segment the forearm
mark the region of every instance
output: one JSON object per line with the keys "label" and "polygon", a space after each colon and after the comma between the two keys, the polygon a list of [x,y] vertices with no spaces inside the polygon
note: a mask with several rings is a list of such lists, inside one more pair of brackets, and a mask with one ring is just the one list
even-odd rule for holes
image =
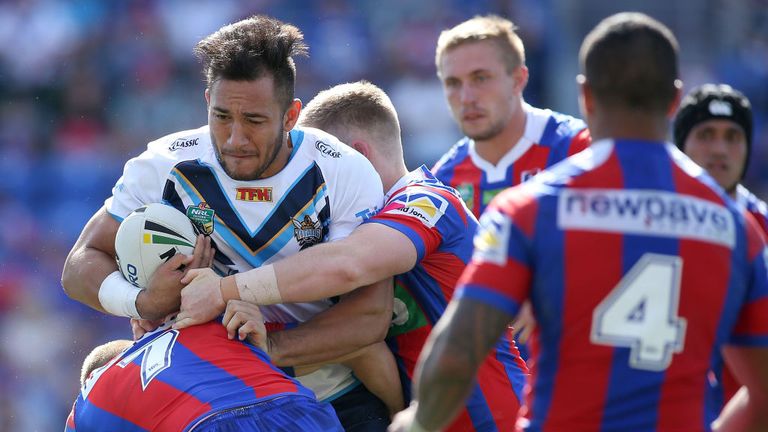
{"label": "forearm", "polygon": [[768,423],[768,414],[765,409],[765,405],[755,402],[754,398],[750,398],[749,391],[746,387],[742,387],[727,404],[716,421],[712,425],[713,431],[718,432],[743,431],[764,431],[765,427]]}
{"label": "forearm", "polygon": [[372,284],[382,279],[411,270],[416,263],[417,253],[413,244],[404,234],[380,224],[367,224],[358,228],[348,237],[337,241],[317,245],[268,265],[224,278],[221,283],[222,296],[224,300],[239,299],[262,305],[283,303],[315,301],[347,293],[361,286]]}
{"label": "forearm", "polygon": [[386,335],[391,319],[393,296],[391,278],[365,287],[358,288],[346,296],[336,305],[294,328],[271,333],[268,337],[269,353],[272,360],[278,366],[296,366],[329,363],[374,343],[382,341]]}
{"label": "forearm", "polygon": [[416,373],[414,393],[418,402],[416,417],[419,424],[428,430],[438,430],[448,425],[462,407],[472,388],[477,371],[509,321],[511,317],[491,307],[472,301],[452,302],[433,331],[423,350]]}

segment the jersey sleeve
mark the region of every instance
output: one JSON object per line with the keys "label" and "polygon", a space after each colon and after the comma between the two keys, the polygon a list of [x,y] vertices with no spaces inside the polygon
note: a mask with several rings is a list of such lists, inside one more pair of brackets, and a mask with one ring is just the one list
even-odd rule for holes
{"label": "jersey sleeve", "polygon": [[122,176],[118,180],[112,190],[112,196],[105,201],[105,207],[108,213],[120,221],[137,208],[149,203],[162,202],[162,195],[166,180],[172,168],[180,161],[197,159],[203,154],[211,149],[210,136],[208,127],[204,126],[197,129],[180,131],[160,138],[149,143],[146,150],[138,156],[129,160],[124,167]]}
{"label": "jersey sleeve", "polygon": [[331,207],[331,220],[328,241],[333,241],[348,236],[358,225],[372,216],[383,204],[383,189],[380,177],[367,159],[356,151],[352,151],[342,155],[343,163],[335,170],[335,174],[327,180]]}
{"label": "jersey sleeve", "polygon": [[511,315],[516,315],[522,302],[529,296],[532,277],[531,239],[532,229],[531,215],[535,213],[535,201],[521,206],[508,199],[516,194],[522,198],[519,188],[513,188],[497,196],[480,218],[480,224],[474,239],[474,250],[471,262],[464,271],[457,284],[456,298],[471,298],[497,308]]}
{"label": "jersey sleeve", "polygon": [[66,420],[64,432],[74,432],[76,431],[75,420],[75,416],[76,402],[75,402]]}
{"label": "jersey sleeve", "polygon": [[467,229],[467,222],[459,211],[462,207],[457,198],[449,193],[423,186],[409,186],[391,198],[383,209],[375,216],[366,222],[383,224],[404,234],[413,244],[416,249],[418,261],[439,249],[444,240],[456,237],[450,233]]}
{"label": "jersey sleeve", "polygon": [[122,176],[118,180],[112,190],[112,196],[105,201],[105,208],[114,218],[120,221],[137,208],[149,203],[161,202],[165,180],[172,164],[167,158],[163,158],[152,150],[147,150],[139,156],[129,160],[124,167]]}
{"label": "jersey sleeve", "polygon": [[586,127],[573,136],[568,151],[568,156],[571,156],[587,148],[591,143],[591,136],[589,131]]}
{"label": "jersey sleeve", "polygon": [[748,226],[748,243],[751,243],[749,248],[759,252],[749,255],[754,255],[751,260],[749,283],[746,298],[729,342],[736,345],[768,347],[768,270],[768,249],[763,240],[762,234],[756,226],[757,221],[748,219],[752,226]]}

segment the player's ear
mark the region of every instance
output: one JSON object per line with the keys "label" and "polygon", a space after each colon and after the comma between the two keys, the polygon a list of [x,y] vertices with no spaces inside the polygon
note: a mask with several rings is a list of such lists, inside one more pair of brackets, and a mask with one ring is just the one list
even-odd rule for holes
{"label": "player's ear", "polygon": [[682,91],[683,83],[680,79],[676,79],[674,84],[676,89],[675,96],[667,111],[667,119],[673,119],[678,109],[681,100],[683,95]]}
{"label": "player's ear", "polygon": [[204,99],[205,97],[207,107],[210,107],[210,89],[206,87],[205,91],[204,92]]}
{"label": "player's ear", "polygon": [[529,73],[528,69],[525,65],[521,65],[513,70],[514,84],[514,88],[515,92],[521,95],[527,85],[529,77]]}
{"label": "player's ear", "polygon": [[283,127],[285,132],[292,130],[298,121],[300,113],[301,113],[302,105],[301,101],[298,99],[294,99],[290,104],[284,115],[283,120],[284,124]]}
{"label": "player's ear", "polygon": [[356,140],[349,144],[349,145],[368,159],[370,160],[371,154],[371,149],[369,144],[364,141]]}
{"label": "player's ear", "polygon": [[594,100],[591,88],[584,75],[579,74],[576,79],[579,86],[579,104],[582,115],[585,119],[589,117],[594,111]]}

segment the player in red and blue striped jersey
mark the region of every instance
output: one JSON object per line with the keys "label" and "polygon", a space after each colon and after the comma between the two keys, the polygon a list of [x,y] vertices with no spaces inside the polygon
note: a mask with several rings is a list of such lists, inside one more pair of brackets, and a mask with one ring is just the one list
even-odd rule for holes
{"label": "player in red and blue striped jersey", "polygon": [[[212,272],[189,270],[196,278],[182,292],[182,316],[194,316],[196,312],[184,306],[188,303],[205,305],[227,300],[230,287],[235,288],[231,298],[247,298],[258,304],[268,303],[279,297],[284,303],[311,298],[324,298],[345,293],[372,281],[394,276],[396,286],[394,316],[388,340],[397,361],[406,396],[410,395],[414,365],[433,326],[442,315],[453,295],[456,282],[471,256],[473,234],[478,223],[454,189],[440,183],[424,166],[408,173],[403,158],[399,124],[395,110],[386,94],[376,86],[365,82],[340,85],[320,93],[305,108],[301,124],[326,130],[353,146],[368,158],[379,173],[388,192],[384,207],[372,218],[353,231],[348,238],[311,247],[293,256],[240,275],[234,280],[226,278],[220,281]],[[526,378],[527,371],[509,334],[505,333],[496,343],[492,354],[485,358],[470,397],[456,420],[446,427],[450,431],[508,431],[514,427]],[[201,295],[200,290],[216,296],[210,300],[191,302],[184,296]],[[220,283],[225,296],[220,297]]]}
{"label": "player in red and blue striped jersey", "polygon": [[[495,195],[506,188],[522,183],[544,169],[588,147],[590,136],[585,123],[581,120],[546,109],[535,108],[524,102],[522,95],[528,79],[524,47],[512,21],[496,16],[474,17],[441,33],[436,50],[436,66],[452,115],[465,136],[438,161],[432,170],[438,179],[458,190],[468,207],[478,218]],[[528,359],[527,336],[533,327],[530,309],[527,305],[514,324],[523,358]]]}
{"label": "player in red and blue striped jersey", "polygon": [[[750,392],[746,402],[730,413],[749,423],[766,428],[764,406],[768,399],[768,283],[766,246],[758,227],[702,170],[671,144],[664,143],[669,117],[680,97],[677,67],[677,45],[671,32],[659,22],[639,13],[623,13],[605,19],[587,36],[581,50],[581,104],[595,141],[589,149],[562,162],[531,181],[498,195],[481,218],[473,258],[460,280],[457,294],[433,332],[417,369],[417,396],[410,408],[397,416],[390,430],[437,430],[459,406],[452,395],[467,393],[478,363],[526,299],[531,299],[538,327],[534,335],[531,386],[518,428],[533,431],[699,431],[710,430],[711,410],[707,386],[708,370],[724,356]],[[725,416],[723,424],[736,419]]]}
{"label": "player in red and blue striped jersey", "polygon": [[436,66],[452,115],[466,137],[453,146],[435,165],[432,171],[440,181],[457,189],[472,212],[478,217],[496,194],[508,187],[522,183],[544,169],[587,147],[591,139],[585,123],[581,120],[546,109],[535,108],[524,102],[522,95],[528,79],[523,42],[515,32],[516,27],[508,20],[495,16],[474,17],[441,33],[436,50]]}
{"label": "player in red and blue striped jersey", "polygon": [[[683,100],[675,118],[673,135],[678,148],[683,151],[695,162],[705,169],[731,197],[746,208],[759,224],[764,234],[768,235],[768,206],[741,184],[749,164],[752,142],[753,117],[750,100],[740,92],[725,84],[706,84],[693,89]],[[718,404],[726,402],[735,395],[740,386],[729,369],[724,367],[721,374],[719,370],[714,371],[717,383],[722,385],[715,385],[715,397]]]}
{"label": "player in red and blue striped jersey", "polygon": [[227,330],[219,322],[211,322],[177,331],[166,327],[147,334],[103,366],[94,370],[85,380],[67,423],[66,431],[181,431],[238,430],[304,430],[322,431],[343,429],[330,405],[317,403],[314,393],[272,365],[262,350],[246,342],[228,339]]}

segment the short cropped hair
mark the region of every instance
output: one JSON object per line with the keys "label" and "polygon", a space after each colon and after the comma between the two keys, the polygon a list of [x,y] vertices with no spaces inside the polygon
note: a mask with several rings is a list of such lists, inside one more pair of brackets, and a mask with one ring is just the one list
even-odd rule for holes
{"label": "short cropped hair", "polygon": [[525,52],[523,42],[516,32],[517,28],[510,20],[494,15],[476,16],[453,27],[441,32],[437,44],[435,60],[438,73],[440,73],[440,63],[445,52],[464,44],[486,40],[494,42],[500,50],[508,73],[517,67],[525,64]]}
{"label": "short cropped hair", "polygon": [[585,38],[579,54],[580,68],[588,83],[596,100],[608,106],[645,110],[666,111],[676,96],[678,84],[678,44],[673,34],[667,27],[645,14],[632,12],[616,14],[603,20]]}
{"label": "short cropped hair", "polygon": [[367,81],[357,81],[359,82],[341,84],[320,92],[310,101],[302,111],[299,123],[303,126],[316,128],[338,135],[340,139],[344,140],[344,136],[351,128],[367,132],[379,141],[391,142],[400,138],[400,127],[395,107],[384,91],[375,85]]}
{"label": "short cropped hair", "polygon": [[105,365],[111,360],[125,349],[131,346],[133,342],[129,340],[115,340],[106,343],[95,348],[86,357],[82,366],[80,380],[81,387],[85,382],[86,380],[93,371]]}
{"label": "short cropped hair", "polygon": [[274,78],[275,92],[279,100],[286,109],[294,98],[296,69],[292,56],[307,55],[308,48],[303,39],[303,35],[297,27],[267,16],[257,15],[223,27],[200,41],[194,48],[195,55],[201,60],[208,89],[216,81],[222,79],[237,81],[249,81],[258,79],[269,73]]}

